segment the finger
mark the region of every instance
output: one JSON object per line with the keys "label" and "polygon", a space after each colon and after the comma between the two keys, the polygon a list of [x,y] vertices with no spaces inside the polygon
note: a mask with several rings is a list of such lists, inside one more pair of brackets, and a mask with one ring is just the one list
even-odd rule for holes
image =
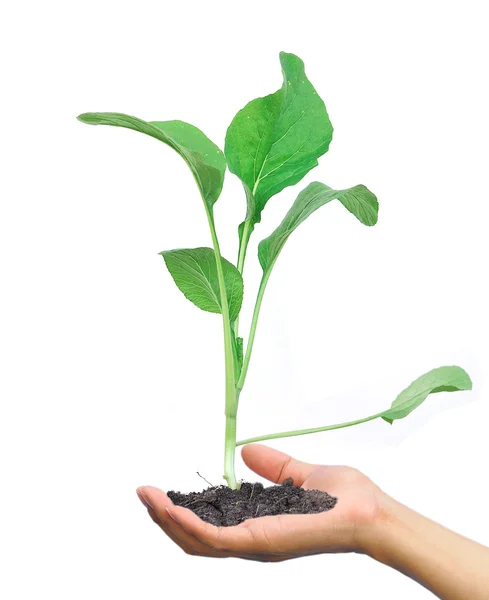
{"label": "finger", "polygon": [[303,462],[293,458],[279,451],[260,444],[251,444],[243,447],[241,454],[244,461],[249,468],[259,475],[275,483],[281,483],[288,478],[292,478],[295,485],[300,486],[304,481],[318,466]]}
{"label": "finger", "polygon": [[144,505],[156,511],[155,507],[157,503],[161,508],[168,507],[172,507],[173,503],[169,497],[160,489],[152,486],[142,486],[137,488],[136,492],[139,498]]}
{"label": "finger", "polygon": [[[146,486],[142,488],[138,488],[138,494],[142,499],[156,514],[158,518],[168,526],[171,526],[174,531],[178,530],[178,534],[181,538],[185,534],[192,537],[185,538],[189,544],[193,544],[192,538],[196,541],[208,546],[209,550],[233,551],[233,547],[222,547],[218,540],[221,536],[229,541],[230,537],[226,530],[237,529],[228,527],[216,527],[200,519],[197,515],[187,508],[176,506],[172,503],[169,497],[160,489],[150,486]],[[241,531],[237,535],[238,539],[244,541],[252,541],[252,537]],[[235,545],[236,549],[240,550],[244,549],[243,546]]]}
{"label": "finger", "polygon": [[162,523],[156,513],[150,508],[148,508],[148,513],[153,521],[160,527],[165,534],[187,554],[192,555],[197,555],[198,553],[195,548],[188,545],[169,528]]}
{"label": "finger", "polygon": [[150,486],[146,486],[137,489],[137,494],[141,501],[146,507],[152,519],[164,532],[167,535],[188,554],[207,556],[215,556],[224,557],[228,555],[218,554],[210,547],[203,544],[193,536],[189,534],[173,520],[168,512],[167,507],[174,506],[170,499],[162,490]]}
{"label": "finger", "polygon": [[181,510],[185,513],[188,513],[198,521],[204,525],[212,526],[200,520],[193,512],[188,509],[175,506],[167,495],[160,489],[150,486],[146,486],[142,488],[138,488],[138,495],[143,503],[152,510],[157,520],[156,523],[165,528],[165,533],[168,531],[183,544],[188,548],[193,549],[195,554],[224,558],[238,555],[232,551],[221,550],[207,543],[204,539],[196,537],[193,533],[185,529],[178,520],[174,516],[175,509]]}

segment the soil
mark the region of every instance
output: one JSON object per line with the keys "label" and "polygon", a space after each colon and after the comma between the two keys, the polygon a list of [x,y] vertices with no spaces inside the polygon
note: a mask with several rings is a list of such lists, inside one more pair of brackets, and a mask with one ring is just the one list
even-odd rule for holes
{"label": "soil", "polygon": [[309,514],[327,511],[333,508],[337,504],[337,499],[324,492],[317,490],[307,490],[293,485],[293,481],[290,477],[280,485],[265,487],[260,483],[242,483],[240,490],[233,490],[225,486],[210,487],[204,491],[185,494],[173,491],[168,492],[169,497],[175,505],[183,506],[190,509],[203,520],[217,526],[232,526],[237,525],[247,519],[269,515],[290,514]]}

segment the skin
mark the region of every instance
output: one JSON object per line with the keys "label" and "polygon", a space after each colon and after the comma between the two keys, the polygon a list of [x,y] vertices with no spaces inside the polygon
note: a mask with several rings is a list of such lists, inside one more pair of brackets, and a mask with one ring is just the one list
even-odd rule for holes
{"label": "skin", "polygon": [[320,489],[340,499],[332,511],[309,515],[288,515],[270,516],[247,520],[235,527],[216,527],[204,522],[188,509],[175,506],[162,490],[149,486],[138,488],[137,493],[155,523],[187,554],[219,558],[235,557],[266,562],[274,562],[320,553],[354,552],[366,554],[416,580],[443,600],[487,600],[489,596],[489,549],[449,530],[415,512],[388,496],[364,474],[350,467],[314,465],[299,461],[283,453],[259,444],[253,444],[242,448],[243,460],[252,471],[275,483],[281,483],[291,476],[295,484],[307,489]]}

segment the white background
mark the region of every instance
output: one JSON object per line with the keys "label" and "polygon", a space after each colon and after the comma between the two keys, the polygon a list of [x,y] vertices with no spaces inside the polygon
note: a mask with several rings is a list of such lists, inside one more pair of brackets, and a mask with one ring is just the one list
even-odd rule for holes
{"label": "white background", "polygon": [[[134,493],[139,484],[186,490],[203,488],[197,470],[213,483],[220,483],[223,442],[223,368],[220,318],[197,310],[177,291],[158,252],[164,249],[210,245],[202,204],[189,171],[179,157],[156,140],[125,130],[80,124],[75,115],[88,111],[121,111],[150,120],[182,119],[201,127],[221,148],[228,123],[247,101],[274,91],[282,84],[277,52],[285,50],[302,56],[309,76],[326,103],[336,132],[329,152],[295,190],[290,188],[271,200],[249,248],[243,328],[248,324],[259,273],[255,245],[276,226],[301,188],[316,179],[338,188],[364,183],[379,196],[379,225],[366,229],[336,202],[320,210],[292,236],[270,279],[239,420],[239,437],[358,418],[388,407],[399,391],[429,368],[460,363],[473,377],[474,392],[435,395],[406,420],[390,426],[381,421],[346,430],[278,441],[271,444],[307,461],[356,465],[399,500],[467,536],[489,545],[487,506],[488,417],[487,162],[487,35],[482,2],[181,2],[16,2],[3,7],[0,22],[2,105],[1,149],[0,282],[1,591],[7,600],[165,597],[174,589],[184,598],[316,595],[335,598],[418,599],[432,597],[415,583],[364,556],[321,556],[274,565],[192,558],[183,554],[152,523]],[[234,261],[237,249],[236,227],[244,215],[244,199],[238,181],[229,173],[215,212],[224,255]],[[238,476],[253,478],[238,458]]]}

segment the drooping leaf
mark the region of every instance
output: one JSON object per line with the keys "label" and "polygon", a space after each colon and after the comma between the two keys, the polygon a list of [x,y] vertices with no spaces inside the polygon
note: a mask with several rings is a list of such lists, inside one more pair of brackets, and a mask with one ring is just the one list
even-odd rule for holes
{"label": "drooping leaf", "polygon": [[394,420],[404,418],[420,405],[432,393],[468,390],[472,389],[472,383],[470,377],[461,367],[455,366],[443,366],[432,370],[418,378],[399,394],[392,404],[391,408],[378,415],[391,424]]}
{"label": "drooping leaf", "polygon": [[[222,310],[221,306],[220,291],[215,254],[213,249],[212,248],[179,249],[161,252],[167,267],[177,286],[187,298],[202,310],[221,314]],[[243,297],[243,281],[241,275],[234,265],[222,257],[225,286],[231,322],[235,320],[239,314]]]}
{"label": "drooping leaf", "polygon": [[375,195],[361,184],[345,190],[335,190],[319,182],[312,182],[298,196],[278,228],[267,238],[261,241],[258,248],[258,253],[261,266],[265,272],[272,266],[291,233],[314,212],[323,205],[337,198],[361,223],[370,226],[377,222],[378,210],[378,203]]}
{"label": "drooping leaf", "polygon": [[262,211],[268,200],[283,189],[298,182],[313,168],[318,164],[317,159],[327,151],[332,138],[333,129],[324,104],[305,74],[303,61],[293,54],[281,52],[280,57],[283,76],[283,84],[281,89],[271,95],[253,100],[237,113],[226,132],[225,153],[230,171],[238,176],[254,198],[253,213],[250,217],[250,199],[248,199],[248,211],[247,220],[252,220],[253,224],[260,221]]}
{"label": "drooping leaf", "polygon": [[274,439],[304,435],[349,427],[372,421],[380,417],[392,424],[393,420],[404,418],[422,403],[430,393],[461,391],[472,389],[472,383],[468,374],[461,368],[457,366],[444,366],[432,370],[417,379],[396,398],[389,410],[352,421],[305,429],[288,431],[263,435],[238,441],[237,446]]}
{"label": "drooping leaf", "polygon": [[191,170],[205,202],[210,211],[221,193],[226,167],[226,162],[222,151],[201,131],[192,125],[178,120],[161,122],[157,121],[147,122],[138,118],[120,113],[100,112],[102,113],[85,113],[76,117],[82,122],[94,125],[109,125],[127,128],[146,134],[159,140],[171,147],[183,158]]}

